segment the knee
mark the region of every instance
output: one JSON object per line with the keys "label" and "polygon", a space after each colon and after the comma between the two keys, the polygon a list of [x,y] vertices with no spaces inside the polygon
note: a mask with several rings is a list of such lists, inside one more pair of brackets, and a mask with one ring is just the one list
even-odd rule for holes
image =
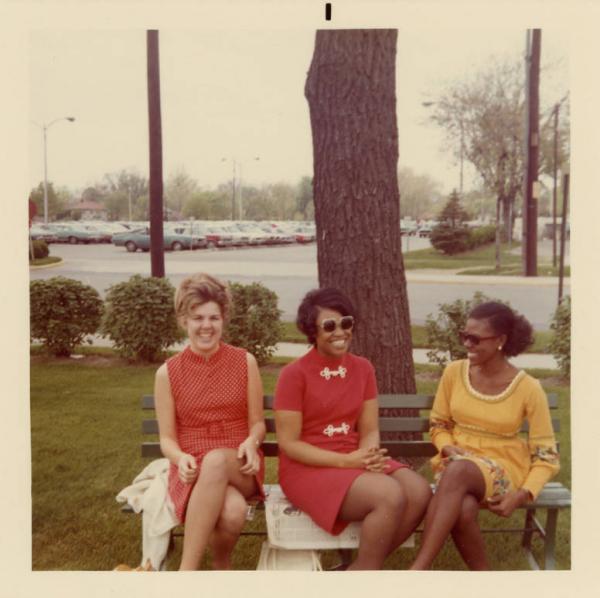
{"label": "knee", "polygon": [[455,490],[467,485],[467,482],[474,466],[471,462],[462,460],[452,462],[447,465],[441,477],[438,487],[438,491]]}
{"label": "knee", "polygon": [[231,534],[237,534],[241,531],[245,524],[247,508],[247,503],[241,498],[237,499],[226,499],[221,512],[218,524],[218,527]]}
{"label": "knee", "polygon": [[403,513],[407,505],[408,499],[407,495],[402,487],[389,478],[388,477],[389,482],[385,488],[381,488],[381,491],[377,493],[376,497],[375,506],[389,512],[395,516],[400,515]]}
{"label": "knee", "polygon": [[221,449],[214,449],[207,453],[202,460],[201,467],[201,474],[206,477],[227,479],[227,467],[228,461],[226,453]]}

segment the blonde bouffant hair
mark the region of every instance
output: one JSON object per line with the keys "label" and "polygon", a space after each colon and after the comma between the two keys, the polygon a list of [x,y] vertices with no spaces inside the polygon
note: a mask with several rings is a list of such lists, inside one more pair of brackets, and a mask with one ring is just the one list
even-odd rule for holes
{"label": "blonde bouffant hair", "polygon": [[212,301],[216,302],[219,305],[222,317],[226,319],[228,315],[231,303],[231,295],[227,284],[208,274],[204,273],[197,273],[186,278],[181,282],[176,292],[174,301],[176,316],[181,325],[184,318],[194,309],[199,305]]}

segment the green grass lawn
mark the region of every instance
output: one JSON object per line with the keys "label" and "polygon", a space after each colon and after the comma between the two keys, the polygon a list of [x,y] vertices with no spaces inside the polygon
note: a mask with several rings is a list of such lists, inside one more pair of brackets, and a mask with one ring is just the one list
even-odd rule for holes
{"label": "green grass lawn", "polygon": [[[138,564],[141,554],[141,517],[122,513],[114,497],[123,487],[127,486],[146,464],[140,456],[142,410],[139,405],[142,394],[152,392],[155,366],[130,365],[117,361],[106,351],[87,355],[85,359],[47,359],[38,355],[32,357],[31,375],[32,517],[32,565],[34,570],[110,570],[119,563]],[[548,391],[559,393],[561,430],[558,436],[562,458],[562,468],[558,479],[570,488],[571,467],[569,389],[552,371],[536,371]],[[499,569],[527,569],[528,565],[520,550],[518,535],[490,534],[488,544],[491,562]],[[235,569],[255,569],[262,538],[244,537],[240,541],[233,556]],[[557,562],[560,569],[570,569],[570,512],[564,512],[560,515],[557,548]],[[434,393],[437,371],[433,366],[416,366],[419,393]],[[451,570],[464,568],[452,544],[448,543],[434,565],[436,569]],[[386,562],[387,569],[405,569],[415,556],[415,549],[398,549]],[[286,360],[280,359],[262,370],[265,393],[272,394],[279,369]],[[267,482],[276,482],[276,462],[267,459]],[[181,542],[168,564],[171,570],[177,567]],[[484,512],[482,519],[491,519],[491,524],[507,524]],[[335,554],[324,555],[325,565],[335,561]],[[259,514],[252,525],[259,526],[263,515]]]}
{"label": "green grass lawn", "polygon": [[[406,270],[423,269],[439,269],[460,270],[468,268],[483,267],[493,268],[495,264],[495,245],[491,244],[451,256],[444,255],[432,247],[424,249],[407,252],[403,254],[404,265]],[[506,244],[501,244],[501,265],[510,266],[520,265],[521,261],[520,255],[516,255],[510,252],[521,245],[513,242],[510,246]]]}

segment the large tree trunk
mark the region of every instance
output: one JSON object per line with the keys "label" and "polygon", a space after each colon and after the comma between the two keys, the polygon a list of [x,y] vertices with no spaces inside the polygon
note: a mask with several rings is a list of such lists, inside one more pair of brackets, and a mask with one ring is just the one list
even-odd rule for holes
{"label": "large tree trunk", "polygon": [[401,248],[398,183],[397,178],[398,146],[395,87],[396,30],[329,30],[317,32],[314,54],[306,82],[305,94],[309,102],[314,154],[314,193],[319,279],[320,285],[337,287],[348,295],[356,306],[358,321],[353,342],[353,351],[366,357],[375,365],[379,392],[414,393],[415,389],[409,310]]}

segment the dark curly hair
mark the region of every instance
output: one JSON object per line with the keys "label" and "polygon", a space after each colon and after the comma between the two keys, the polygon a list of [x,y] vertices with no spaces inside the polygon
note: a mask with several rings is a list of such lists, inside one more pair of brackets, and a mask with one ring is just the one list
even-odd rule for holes
{"label": "dark curly hair", "polygon": [[515,356],[520,354],[529,346],[533,343],[533,330],[532,326],[526,318],[512,310],[509,306],[499,302],[492,301],[480,304],[473,308],[467,317],[478,320],[486,319],[496,334],[500,335],[505,334],[507,339],[502,348],[502,352],[507,356]]}
{"label": "dark curly hair", "polygon": [[354,307],[349,299],[340,291],[334,288],[330,288],[315,289],[308,292],[303,299],[298,309],[296,321],[296,325],[301,332],[306,335],[308,342],[315,345],[317,334],[317,327],[316,323],[320,307],[338,311],[342,316],[351,315],[356,317]]}

